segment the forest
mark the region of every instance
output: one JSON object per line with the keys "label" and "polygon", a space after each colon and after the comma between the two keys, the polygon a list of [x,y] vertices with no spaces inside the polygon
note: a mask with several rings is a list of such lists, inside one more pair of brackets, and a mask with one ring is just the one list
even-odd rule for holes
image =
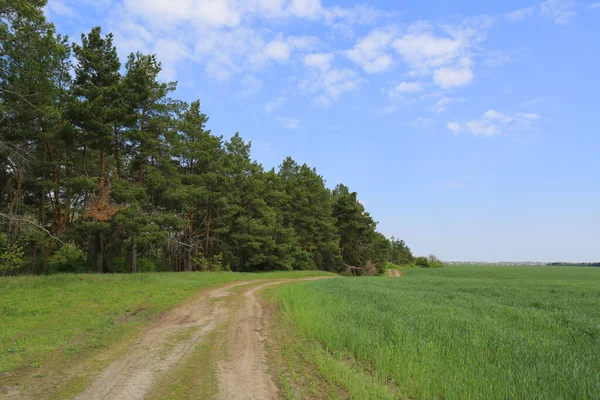
{"label": "forest", "polygon": [[10,0],[0,3],[0,274],[43,274],[63,272],[120,272],[221,270],[244,271],[317,269],[362,274],[375,267],[381,270],[386,262],[405,265],[414,261],[410,250],[403,240],[387,238],[376,230],[377,224],[350,188],[341,183],[331,190],[316,169],[287,157],[277,169],[267,170],[251,157],[251,144],[236,133],[228,139],[216,135],[206,128],[208,118],[202,111],[200,100],[186,102],[173,98],[178,83],[160,80],[161,64],[155,55],[135,53],[120,61],[112,36],[97,26],[74,42],[62,35],[43,17],[44,0]]}

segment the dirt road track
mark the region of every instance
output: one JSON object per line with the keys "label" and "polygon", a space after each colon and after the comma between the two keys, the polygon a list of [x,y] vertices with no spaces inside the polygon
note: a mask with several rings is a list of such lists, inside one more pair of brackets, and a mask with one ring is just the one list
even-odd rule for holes
{"label": "dirt road track", "polygon": [[[277,389],[269,374],[265,359],[264,341],[266,337],[266,322],[258,291],[268,286],[320,278],[303,278],[301,279],[266,281],[253,281],[230,284],[220,288],[208,290],[198,294],[167,314],[158,322],[145,330],[130,349],[124,355],[104,369],[92,384],[75,398],[77,400],[142,399],[149,393],[158,379],[171,369],[176,367],[203,339],[212,330],[220,323],[232,317],[228,324],[227,355],[225,360],[213,360],[218,363],[219,399],[223,400],[250,399],[274,399],[278,398]],[[173,341],[174,335],[190,329],[191,334],[183,340]],[[223,300],[229,296],[241,296],[240,301],[227,302]],[[234,293],[235,289],[247,285],[238,293]]]}
{"label": "dirt road track", "polygon": [[405,275],[400,271],[398,270],[389,269],[386,271],[388,272],[388,276],[393,277],[401,277]]}

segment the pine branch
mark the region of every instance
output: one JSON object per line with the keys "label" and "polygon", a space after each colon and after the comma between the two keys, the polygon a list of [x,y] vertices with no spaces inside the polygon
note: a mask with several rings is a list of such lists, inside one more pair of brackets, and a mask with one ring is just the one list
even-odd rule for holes
{"label": "pine branch", "polygon": [[10,221],[22,222],[26,222],[35,227],[46,233],[52,239],[57,241],[63,245],[65,244],[62,240],[55,236],[48,230],[42,226],[34,222],[27,219],[15,216],[10,214],[0,213],[0,217]]}

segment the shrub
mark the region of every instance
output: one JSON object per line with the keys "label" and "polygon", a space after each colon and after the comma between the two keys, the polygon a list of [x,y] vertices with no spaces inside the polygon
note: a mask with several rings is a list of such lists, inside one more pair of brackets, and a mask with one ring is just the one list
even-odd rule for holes
{"label": "shrub", "polygon": [[440,260],[434,255],[432,254],[428,256],[429,269],[430,268],[443,268],[443,264],[441,260]]}
{"label": "shrub", "polygon": [[15,242],[9,250],[8,245],[8,241],[6,235],[2,234],[0,237],[0,272],[6,272],[15,270],[19,268],[23,265],[25,261],[25,257],[23,249],[19,242]]}
{"label": "shrub", "polygon": [[73,266],[80,261],[85,259],[85,253],[73,243],[65,243],[61,248],[54,252],[54,253],[48,260],[48,264],[52,272],[73,272]]}
{"label": "shrub", "polygon": [[206,257],[201,251],[197,251],[192,258],[192,261],[197,265],[199,270],[204,271],[219,271],[228,270],[229,268],[223,265],[223,258],[222,254],[218,254],[210,257]]}
{"label": "shrub", "polygon": [[421,268],[430,268],[429,261],[426,257],[416,257],[415,260],[415,265],[416,265]]}

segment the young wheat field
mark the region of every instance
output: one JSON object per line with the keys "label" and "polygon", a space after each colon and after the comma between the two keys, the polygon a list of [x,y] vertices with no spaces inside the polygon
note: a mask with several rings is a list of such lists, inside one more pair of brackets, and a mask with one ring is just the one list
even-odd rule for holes
{"label": "young wheat field", "polygon": [[591,399],[600,397],[600,272],[599,268],[451,266],[438,270],[414,269],[404,270],[404,278],[382,277],[332,280],[294,284],[275,288],[269,295],[279,306],[281,312],[275,324],[285,360],[276,368],[288,398],[304,398],[317,395],[319,391],[329,390],[332,397],[372,398],[451,399]]}

